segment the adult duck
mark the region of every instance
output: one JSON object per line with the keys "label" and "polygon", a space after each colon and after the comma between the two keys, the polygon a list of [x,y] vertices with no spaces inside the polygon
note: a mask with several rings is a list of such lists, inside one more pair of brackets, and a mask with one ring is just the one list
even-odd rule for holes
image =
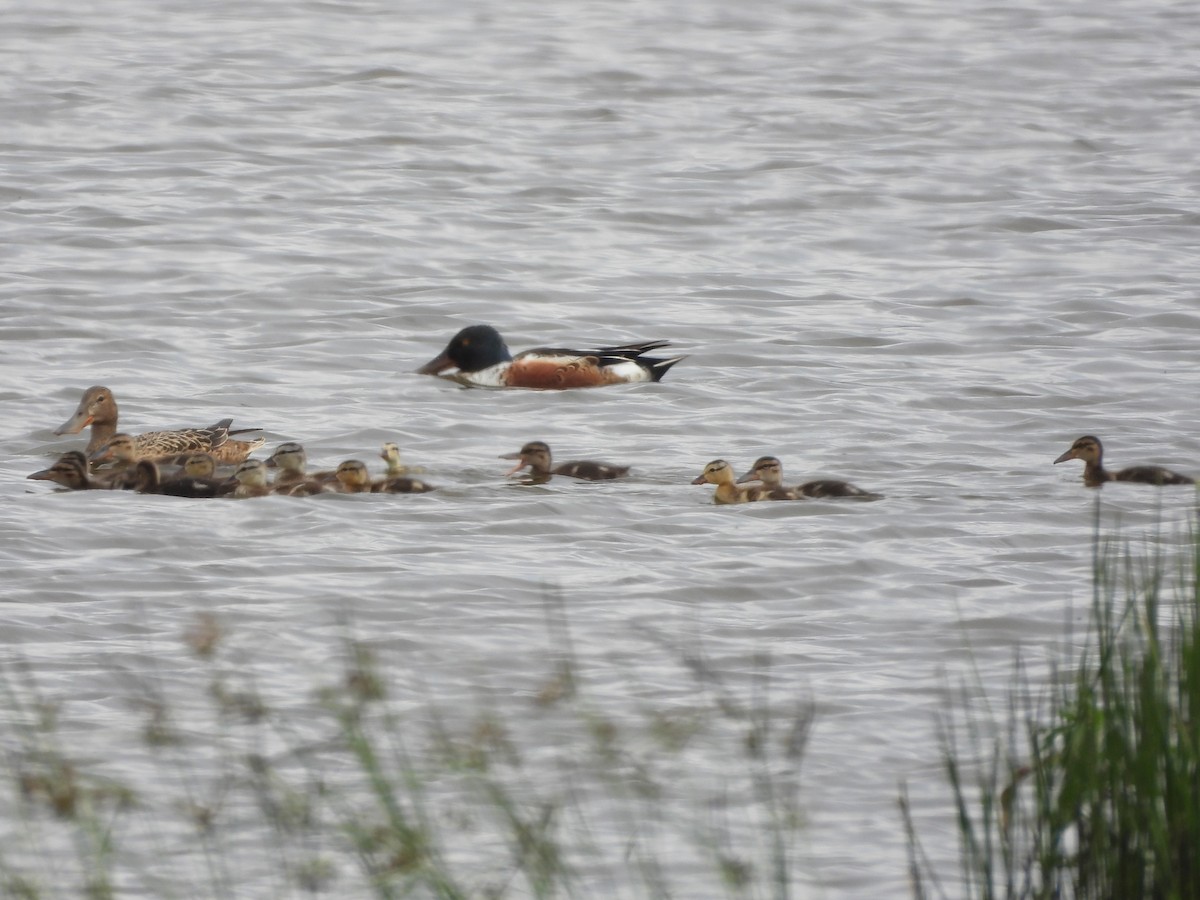
{"label": "adult duck", "polygon": [[751,500],[785,500],[830,498],[879,499],[881,495],[863,489],[846,481],[831,479],[814,480],[792,487],[784,486],[781,460],[772,456],[764,456],[757,459],[748,471],[736,483],[759,482],[762,486],[751,489]]}
{"label": "adult duck", "polygon": [[1106,470],[1103,465],[1103,447],[1098,437],[1087,435],[1076,439],[1069,449],[1054,460],[1054,465],[1073,459],[1083,460],[1084,464],[1083,481],[1087,487],[1097,487],[1109,481],[1135,482],[1157,485],[1172,485],[1197,484],[1196,479],[1158,466],[1140,465],[1129,467],[1113,472]]}
{"label": "adult duck", "polygon": [[750,489],[737,485],[733,467],[726,461],[722,459],[716,459],[707,464],[701,474],[691,481],[693,485],[706,483],[716,485],[716,490],[714,494],[714,502],[718,504],[732,504],[746,502],[752,499]]}
{"label": "adult duck", "polygon": [[584,480],[610,480],[625,476],[629,471],[630,466],[618,466],[607,463],[585,460],[565,462],[556,466],[553,463],[550,447],[543,441],[531,441],[522,446],[519,451],[500,456],[501,459],[517,460],[517,464],[504,474],[510,476],[528,467],[530,482],[541,483],[549,480],[554,475],[561,475]]}
{"label": "adult duck", "polygon": [[471,325],[459,331],[440,354],[416,371],[420,374],[440,375],[454,369],[448,377],[468,386],[549,389],[581,388],[626,383],[659,381],[667,371],[685,357],[659,358],[645,357],[645,353],[669,345],[667,341],[660,340],[583,350],[548,348],[531,349],[513,356],[499,332],[490,325]]}
{"label": "adult duck", "polygon": [[[209,452],[220,462],[237,464],[264,443],[266,439],[235,440],[230,435],[259,430],[253,428],[230,431],[231,419],[225,419],[209,427],[150,432],[134,436],[136,459],[164,460],[176,458],[191,452]],[[105,386],[93,386],[86,390],[74,414],[61,426],[54,431],[55,435],[75,434],[90,426],[90,433],[86,453],[94,454],[107,444],[117,432],[118,408],[112,391]]]}

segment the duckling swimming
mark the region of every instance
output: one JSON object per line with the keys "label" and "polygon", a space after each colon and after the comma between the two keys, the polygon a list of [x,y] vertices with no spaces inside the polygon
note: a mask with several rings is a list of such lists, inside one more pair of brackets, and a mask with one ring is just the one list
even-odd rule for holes
{"label": "duckling swimming", "polygon": [[879,499],[881,495],[867,491],[845,481],[828,479],[810,481],[794,487],[785,487],[782,478],[782,465],[778,457],[764,456],[755,461],[748,472],[738,479],[738,484],[756,481],[761,482],[761,488],[751,488],[751,500],[784,500],[834,498]]}
{"label": "duckling swimming", "polygon": [[160,481],[158,492],[166,495],[199,498],[218,497],[233,493],[238,485],[234,479],[218,478],[216,474],[216,461],[209,453],[192,453],[184,459],[181,470],[173,476]]}
{"label": "duckling swimming", "polygon": [[718,504],[733,504],[751,501],[751,489],[738,486],[735,479],[734,471],[729,463],[722,459],[717,459],[708,463],[700,475],[691,481],[693,485],[707,483],[717,485],[714,494],[714,502]]}
{"label": "duckling swimming", "polygon": [[553,467],[550,447],[545,442],[539,441],[527,442],[518,452],[503,455],[499,458],[519,460],[517,464],[505,474],[510,476],[527,467],[530,471],[529,480],[533,483],[543,483],[556,474],[586,480],[609,480],[622,477],[629,472],[629,466],[617,466],[606,463],[591,461],[570,461]]}
{"label": "duckling swimming", "polygon": [[238,466],[234,473],[233,477],[237,482],[236,486],[229,496],[240,499],[265,496],[272,493],[267,477],[267,469],[263,460],[253,459],[247,459]]}
{"label": "duckling swimming", "polygon": [[266,462],[267,467],[273,467],[279,470],[274,480],[273,486],[276,492],[294,496],[306,496],[334,490],[333,484],[335,477],[333,472],[308,474],[306,452],[301,444],[294,442],[286,442],[279,445]]}
{"label": "duckling swimming", "polygon": [[362,493],[371,492],[371,478],[366,465],[362,461],[352,459],[340,463],[336,471],[336,481],[335,490],[341,493]]}
{"label": "duckling swimming", "polygon": [[53,482],[68,490],[108,489],[110,485],[90,476],[88,460],[83,451],[73,450],[63,454],[49,467],[30,474],[27,478],[33,480],[44,480]]}
{"label": "duckling swimming", "polygon": [[[240,462],[266,441],[262,438],[247,441],[231,439],[230,435],[259,429],[243,429],[233,433],[229,429],[233,419],[225,419],[209,427],[143,433],[134,438],[137,459],[170,459],[192,451],[211,452],[219,461],[233,463]],[[55,430],[55,434],[75,434],[90,426],[91,430],[85,453],[91,454],[101,449],[117,432],[118,408],[111,390],[103,386],[93,386],[86,390],[74,414],[61,426]]]}
{"label": "duckling swimming", "polygon": [[359,460],[347,460],[339,465],[336,474],[338,483],[336,489],[342,493],[421,493],[433,491],[434,487],[420,480],[403,476],[373,480],[365,463]]}
{"label": "duckling swimming", "polygon": [[380,456],[386,463],[385,479],[403,477],[424,472],[424,468],[419,466],[409,466],[404,464],[401,459],[400,449],[395,442],[387,442],[382,445]]}
{"label": "duckling swimming", "polygon": [[1097,487],[1109,481],[1136,482],[1157,485],[1170,485],[1197,484],[1196,479],[1161,467],[1149,465],[1140,465],[1129,467],[1113,472],[1106,470],[1103,465],[1103,446],[1096,436],[1086,435],[1075,440],[1070,448],[1053,461],[1055,465],[1073,459],[1082,460],[1085,464],[1083,480],[1087,487]]}

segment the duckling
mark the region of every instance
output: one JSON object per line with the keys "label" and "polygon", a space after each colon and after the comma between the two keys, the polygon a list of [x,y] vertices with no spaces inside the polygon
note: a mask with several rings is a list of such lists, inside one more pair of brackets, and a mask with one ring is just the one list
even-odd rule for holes
{"label": "duckling", "polygon": [[263,461],[256,459],[247,459],[238,466],[233,476],[237,483],[230,496],[240,499],[245,498],[266,496],[272,492],[267,480],[267,470]]}
{"label": "duckling", "polygon": [[692,481],[693,485],[707,483],[716,485],[718,489],[714,493],[714,502],[718,504],[730,504],[746,502],[752,499],[750,489],[738,486],[735,480],[734,471],[728,462],[722,459],[718,459],[710,462],[705,466],[703,472]]}
{"label": "duckling", "polygon": [[307,473],[307,458],[303,446],[295,442],[286,442],[279,445],[266,462],[266,466],[279,469],[273,483],[274,492],[295,496],[307,496],[333,490],[332,483],[336,480],[334,474],[330,472],[311,474]]}
{"label": "duckling", "polygon": [[109,485],[91,477],[87,458],[82,451],[74,450],[62,454],[54,464],[47,468],[28,475],[27,479],[51,481],[68,490],[108,489]]}
{"label": "duckling", "polygon": [[224,496],[234,492],[238,483],[232,479],[224,479],[216,477],[216,462],[212,455],[207,453],[192,453],[184,459],[180,472],[170,478],[161,481],[158,492],[168,495],[201,498]]}
{"label": "duckling", "polygon": [[1087,487],[1097,487],[1108,481],[1120,481],[1144,483],[1158,485],[1168,485],[1197,484],[1196,479],[1157,466],[1143,465],[1128,467],[1111,473],[1102,466],[1103,446],[1096,436],[1086,435],[1075,440],[1070,448],[1053,461],[1055,465],[1075,458],[1084,461],[1083,481]]}
{"label": "duckling", "polygon": [[382,445],[380,456],[385,462],[386,466],[384,478],[389,479],[407,476],[425,472],[424,468],[419,466],[409,466],[402,463],[401,459],[400,450],[397,444],[393,442],[387,442]]}
{"label": "duckling", "polygon": [[120,471],[131,469],[139,458],[135,438],[130,434],[119,432],[114,434],[105,444],[89,455],[89,459],[93,465],[112,461],[111,471]]}
{"label": "duckling", "polygon": [[377,493],[423,493],[430,492],[436,489],[433,485],[418,479],[406,476],[385,477],[371,483],[371,491]]}
{"label": "duckling", "polygon": [[371,492],[372,484],[368,469],[361,460],[345,460],[337,468],[336,473],[337,483],[334,489],[342,493],[358,493]]}
{"label": "duckling", "polygon": [[553,467],[550,447],[543,441],[533,441],[527,443],[517,452],[500,456],[501,459],[515,459],[519,462],[504,475],[510,476],[527,467],[530,471],[529,482],[534,483],[543,483],[555,475],[562,475],[585,480],[607,480],[619,478],[627,474],[630,467],[591,461],[571,461]]}
{"label": "duckling", "polygon": [[[262,437],[247,441],[231,439],[230,435],[259,430],[254,428],[229,431],[233,419],[226,419],[207,427],[143,433],[135,437],[137,459],[169,459],[194,450],[210,452],[221,462],[236,463],[241,461],[266,441]],[[59,435],[80,433],[85,427],[92,426],[85,453],[92,454],[108,443],[117,432],[118,408],[112,391],[103,386],[93,386],[86,390],[74,414],[54,432]]]}
{"label": "duckling", "polygon": [[881,495],[862,489],[848,482],[832,479],[825,479],[810,481],[791,488],[784,486],[782,478],[782,465],[778,457],[764,456],[756,460],[748,472],[738,479],[738,484],[756,481],[761,482],[761,487],[751,489],[751,500],[784,500],[834,498],[879,499]]}

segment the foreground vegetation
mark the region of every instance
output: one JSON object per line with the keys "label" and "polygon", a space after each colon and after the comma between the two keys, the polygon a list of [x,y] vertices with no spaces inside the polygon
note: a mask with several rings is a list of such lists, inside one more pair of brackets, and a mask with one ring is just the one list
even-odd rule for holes
{"label": "foreground vegetation", "polygon": [[[808,702],[777,704],[770,695],[770,662],[762,659],[749,683],[727,684],[697,651],[663,647],[665,660],[674,657],[686,690],[673,700],[649,699],[639,725],[612,722],[597,712],[576,661],[566,649],[525,696],[457,711],[420,697],[421,688],[397,690],[364,643],[346,638],[341,677],[291,708],[272,707],[215,619],[204,616],[186,636],[191,659],[182,678],[136,676],[137,713],[112,727],[128,729],[129,759],[111,759],[113,739],[106,735],[107,758],[91,759],[87,734],[41,691],[26,666],[9,666],[0,685],[5,694],[4,771],[10,777],[0,838],[0,896],[28,898],[376,896],[445,898],[682,896],[789,897],[793,890],[795,837],[803,823],[799,808],[800,766],[812,716]],[[560,616],[552,616],[558,647],[571,646]],[[713,757],[729,768],[712,770]]]}
{"label": "foreground vegetation", "polygon": [[[1078,898],[1082,900],[1183,900],[1200,897],[1200,530],[1194,524],[1186,553],[1165,555],[1157,541],[1146,556],[1114,541],[1095,541],[1093,605],[1085,648],[1070,665],[1057,669],[1054,689],[1031,685],[1018,660],[1003,722],[972,716],[979,690],[963,690],[961,704],[943,720],[944,763],[952,789],[960,835],[961,879],[948,896],[978,898]],[[924,858],[906,803],[902,803],[909,828],[915,897],[947,896],[947,891]]]}
{"label": "foreground vegetation", "polygon": [[[629,897],[792,897],[804,892],[796,845],[804,830],[799,771],[812,724],[812,705],[772,697],[770,660],[759,660],[750,678],[733,685],[693,649],[661,646],[677,667],[674,698],[650,688],[637,723],[606,719],[574,655],[559,606],[548,602],[550,630],[561,653],[519,699],[481,696],[470,709],[449,708],[419,682],[398,686],[395,673],[344,625],[341,673],[310,696],[275,704],[214,617],[198,617],[168,669],[148,674],[142,662],[127,680],[137,704],[128,716],[100,689],[104,749],[90,747],[90,728],[67,714],[72,705],[44,696],[29,668],[17,661],[0,667],[0,803],[0,897],[32,898],[373,896],[382,898]],[[928,862],[906,801],[901,803],[909,836],[913,893],[917,898],[1200,898],[1200,540],[1194,531],[1183,554],[1160,550],[1178,541],[1148,542],[1150,554],[1097,538],[1089,628],[1046,685],[1017,660],[1002,715],[981,708],[982,684],[966,684],[941,723],[944,763],[961,840],[961,871],[951,879]]]}

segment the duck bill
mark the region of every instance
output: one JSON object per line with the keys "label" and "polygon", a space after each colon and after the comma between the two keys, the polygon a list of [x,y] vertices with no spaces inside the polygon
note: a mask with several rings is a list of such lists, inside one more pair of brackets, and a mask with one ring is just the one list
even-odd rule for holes
{"label": "duck bill", "polygon": [[43,469],[31,474],[27,476],[27,479],[34,480],[53,480],[50,469]]}
{"label": "duck bill", "polygon": [[703,473],[692,480],[691,484],[695,485],[704,484],[707,480]]}
{"label": "duck bill", "polygon": [[1073,449],[1069,449],[1057,458],[1054,461],[1054,465],[1060,463],[1076,458],[1075,453]]}
{"label": "duck bill", "polygon": [[62,425],[54,431],[54,435],[74,434],[78,433],[93,422],[93,417],[88,415],[86,409],[81,408],[75,412],[73,416]]}
{"label": "duck bill", "polygon": [[758,482],[762,480],[756,476],[755,472],[752,470],[737,479],[736,483],[741,484],[751,482]]}
{"label": "duck bill", "polygon": [[437,375],[456,366],[446,353],[442,353],[427,363],[416,370],[416,374]]}
{"label": "duck bill", "polygon": [[510,476],[524,469],[528,464],[519,452],[504,454],[497,458],[511,460],[517,460],[517,464],[504,473],[505,477]]}

